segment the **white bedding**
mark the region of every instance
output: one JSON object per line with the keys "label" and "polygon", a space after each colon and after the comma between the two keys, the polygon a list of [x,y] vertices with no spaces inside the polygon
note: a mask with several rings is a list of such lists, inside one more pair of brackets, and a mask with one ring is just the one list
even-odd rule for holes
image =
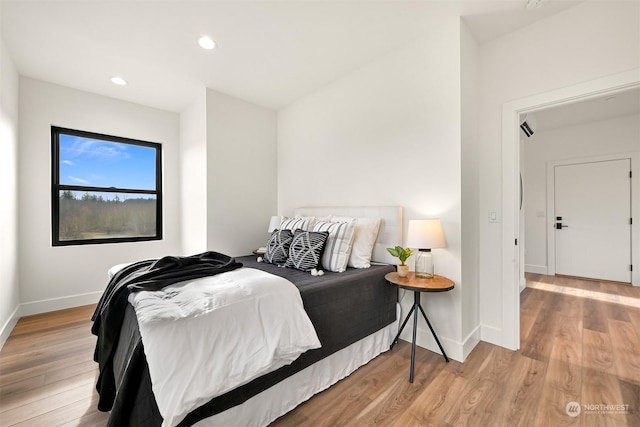
{"label": "white bedding", "polygon": [[316,333],[304,309],[298,289],[286,279],[250,268],[242,268],[233,271],[170,286],[158,292],[137,292],[128,297],[135,309],[151,377],[152,387],[160,413],[164,419],[163,427],[175,426],[191,411],[213,398],[293,361],[307,350],[321,347]]}
{"label": "white bedding", "polygon": [[400,307],[397,303],[397,321],[298,372],[266,390],[254,396],[243,403],[213,416],[197,422],[194,426],[201,427],[239,426],[246,427],[263,427],[268,425],[314,395],[326,389],[347,376],[382,353],[388,351],[391,343],[399,330]]}

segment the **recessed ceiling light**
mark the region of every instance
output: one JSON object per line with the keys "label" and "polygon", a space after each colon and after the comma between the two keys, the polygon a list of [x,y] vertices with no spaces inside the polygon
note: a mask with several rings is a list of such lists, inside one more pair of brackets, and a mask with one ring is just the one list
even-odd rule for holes
{"label": "recessed ceiling light", "polygon": [[527,0],[526,2],[526,6],[528,10],[530,10],[537,9],[542,7],[545,0]]}
{"label": "recessed ceiling light", "polygon": [[209,50],[213,49],[217,46],[216,42],[209,37],[207,36],[202,36],[198,41],[199,45],[203,48]]}
{"label": "recessed ceiling light", "polygon": [[117,76],[113,76],[115,77],[111,77],[111,82],[117,85],[126,85],[127,83],[127,81],[121,77]]}

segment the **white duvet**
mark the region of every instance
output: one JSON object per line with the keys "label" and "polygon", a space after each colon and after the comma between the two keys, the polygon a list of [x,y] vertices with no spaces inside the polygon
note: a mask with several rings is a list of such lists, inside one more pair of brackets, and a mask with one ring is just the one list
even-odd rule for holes
{"label": "white duvet", "polygon": [[164,419],[163,427],[175,426],[191,411],[213,398],[250,381],[255,378],[292,362],[307,350],[321,347],[315,331],[304,309],[298,289],[289,280],[255,269],[242,268],[233,271],[173,285],[156,292],[143,291],[131,294],[129,300],[136,310],[154,393],[160,413]]}

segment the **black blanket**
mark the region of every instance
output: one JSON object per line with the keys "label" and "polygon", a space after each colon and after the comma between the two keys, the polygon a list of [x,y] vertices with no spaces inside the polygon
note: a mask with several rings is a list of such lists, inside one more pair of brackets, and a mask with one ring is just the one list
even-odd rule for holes
{"label": "black blanket", "polygon": [[151,291],[159,290],[174,283],[213,275],[233,270],[242,267],[241,263],[236,262],[234,258],[215,252],[206,252],[188,257],[167,256],[160,259],[140,261],[124,268],[114,275],[102,296],[92,317],[93,324],[91,332],[98,337],[93,358],[99,365],[99,375],[96,386],[99,396],[98,409],[102,411],[108,411],[112,408],[116,392],[115,378],[113,371],[113,357],[119,338],[125,311],[130,293],[146,290]]}

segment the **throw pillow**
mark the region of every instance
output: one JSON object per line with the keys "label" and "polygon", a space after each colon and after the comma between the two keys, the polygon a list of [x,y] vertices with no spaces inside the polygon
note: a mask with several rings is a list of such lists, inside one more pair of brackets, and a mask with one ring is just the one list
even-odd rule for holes
{"label": "throw pillow", "polygon": [[[375,244],[381,224],[381,218],[358,217],[355,231],[355,235],[351,253],[349,257],[348,266],[356,268],[369,268],[371,265],[371,259]],[[334,216],[331,221],[347,221],[354,218],[349,217],[338,217]]]}
{"label": "throw pillow", "polygon": [[329,234],[325,247],[324,253],[322,257],[322,264],[325,270],[336,272],[343,272],[346,270],[354,239],[356,224],[356,219],[346,222],[320,222],[315,225],[313,231],[319,232],[322,231],[327,231]]}
{"label": "throw pillow", "polygon": [[289,250],[289,255],[287,260],[285,266],[304,271],[310,271],[318,267],[321,261],[322,254],[329,232],[313,232],[300,230],[296,230],[293,235],[292,241]]}
{"label": "throw pillow", "polygon": [[282,220],[280,224],[280,229],[296,230],[300,229],[306,231],[312,231],[315,221],[315,217],[295,217],[291,218],[287,217],[282,217]]}
{"label": "throw pillow", "polygon": [[272,233],[267,244],[265,253],[263,257],[264,261],[272,264],[283,265],[286,263],[288,256],[290,247],[293,237],[293,232],[290,230],[280,230],[276,229]]}

